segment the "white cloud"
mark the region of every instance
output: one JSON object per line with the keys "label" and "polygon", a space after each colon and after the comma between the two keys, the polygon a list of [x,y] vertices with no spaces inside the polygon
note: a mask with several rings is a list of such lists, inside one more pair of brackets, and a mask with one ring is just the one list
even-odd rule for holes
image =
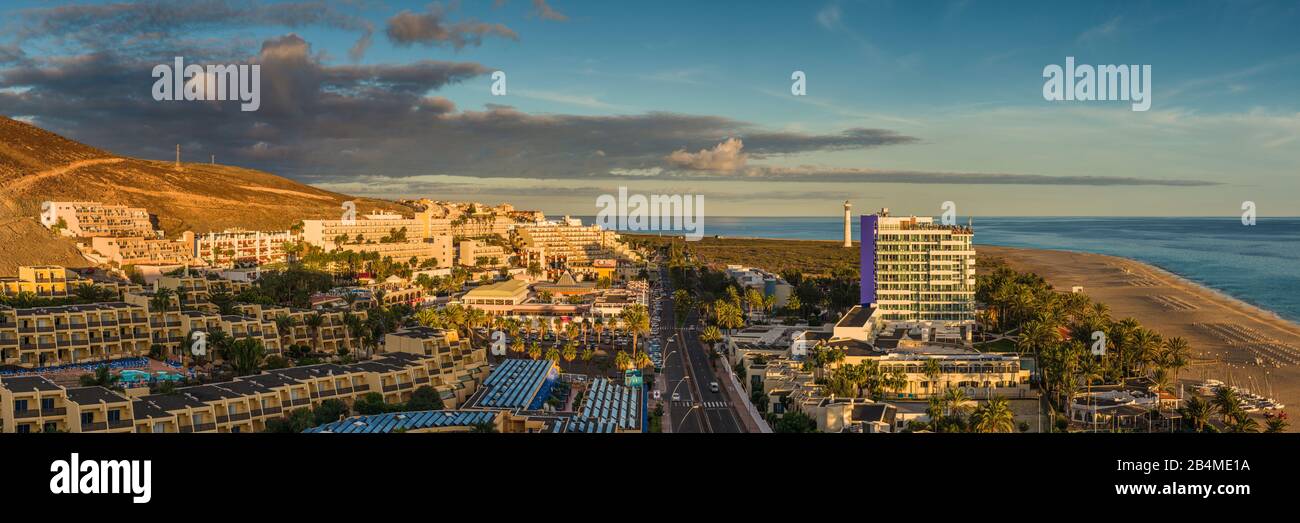
{"label": "white cloud", "polygon": [[731,138],[710,149],[703,149],[695,153],[688,152],[684,149],[680,149],[672,153],[666,158],[668,162],[677,167],[700,171],[733,172],[743,168],[747,161],[747,156],[743,151],[743,142],[736,138]]}

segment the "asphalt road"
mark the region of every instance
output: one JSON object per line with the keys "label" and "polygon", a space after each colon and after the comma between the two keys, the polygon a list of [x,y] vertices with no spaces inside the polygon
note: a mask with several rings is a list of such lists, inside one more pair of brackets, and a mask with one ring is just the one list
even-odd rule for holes
{"label": "asphalt road", "polygon": [[[667,391],[664,399],[667,405],[664,416],[671,416],[674,432],[693,433],[737,433],[745,431],[722,388],[716,394],[709,389],[710,382],[721,382],[714,372],[710,358],[703,345],[698,341],[698,330],[690,330],[690,325],[698,325],[698,313],[694,310],[688,317],[684,328],[676,330],[672,296],[673,290],[665,268],[660,270],[664,291],[660,321],[664,360],[663,374],[667,381]],[[679,401],[671,401],[674,390],[680,395]]]}

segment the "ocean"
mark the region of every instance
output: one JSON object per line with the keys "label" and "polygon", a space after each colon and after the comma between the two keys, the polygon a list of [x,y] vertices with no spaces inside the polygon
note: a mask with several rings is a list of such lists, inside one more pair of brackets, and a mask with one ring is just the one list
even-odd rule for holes
{"label": "ocean", "polygon": [[[976,244],[1076,251],[1120,256],[1148,263],[1225,294],[1276,313],[1287,320],[1300,321],[1300,218],[1259,218],[1255,226],[1243,226],[1239,218],[1000,217],[977,217],[973,219]],[[704,234],[708,236],[827,240],[842,240],[842,219],[825,217],[708,217],[704,223]],[[854,237],[858,237],[857,219],[852,225]],[[592,217],[585,217],[583,223],[592,223]],[[968,220],[962,217],[957,221],[964,225]]]}

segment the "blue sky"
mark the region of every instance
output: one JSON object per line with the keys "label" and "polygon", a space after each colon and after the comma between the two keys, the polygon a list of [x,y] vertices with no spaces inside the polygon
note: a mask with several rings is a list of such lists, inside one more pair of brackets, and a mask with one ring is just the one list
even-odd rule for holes
{"label": "blue sky", "polygon": [[[954,201],[963,215],[1235,215],[1244,199],[1257,202],[1262,215],[1300,215],[1300,101],[1300,5],[1293,2],[1091,2],[927,1],[731,2],[544,2],[552,17],[530,0],[470,1],[440,5],[423,2],[330,3],[326,7],[346,22],[252,23],[243,18],[207,23],[190,19],[158,40],[163,43],[247,43],[245,57],[266,56],[265,41],[295,33],[312,64],[321,68],[444,61],[477,64],[482,70],[466,78],[433,84],[419,95],[455,104],[444,117],[428,125],[454,125],[411,143],[405,121],[393,135],[303,137],[313,122],[275,120],[277,141],[249,138],[258,115],[214,115],[242,125],[193,139],[194,149],[352,194],[506,200],[555,213],[592,214],[594,196],[627,185],[635,191],[703,193],[713,215],[836,215],[839,200],[853,199],[863,208],[887,206],[902,212],[935,214],[942,201]],[[1043,66],[1063,63],[1067,55],[1082,64],[1147,64],[1153,68],[1152,110],[1134,113],[1125,102],[1049,102],[1042,99]],[[93,122],[30,100],[5,99],[4,92],[52,90],[56,86],[15,82],[0,61],[0,110],[125,154],[161,156],[148,145],[93,132]],[[458,49],[438,39],[403,43],[385,34],[402,12],[446,23],[480,23],[508,29]],[[10,43],[36,62],[94,52],[108,41],[70,41],[47,33],[16,38]],[[26,23],[50,18],[47,2],[17,2],[5,18]],[[384,150],[383,159],[354,162],[328,155],[340,146]],[[858,139],[830,146],[818,145],[858,129],[886,132],[907,139]],[[616,142],[584,148],[584,137],[601,138],[606,127],[625,125]],[[490,70],[508,73],[508,96],[491,96]],[[808,75],[808,96],[790,95],[790,74],[799,69]],[[713,126],[649,117],[659,113],[726,120]],[[141,23],[108,27],[125,38],[157,32]],[[358,61],[348,55],[369,23],[373,42]],[[130,57],[143,64],[166,54],[160,45]],[[654,140],[638,141],[637,125],[656,128]],[[736,148],[711,152],[731,137],[744,142]],[[494,143],[459,159],[484,139],[483,132]],[[215,2],[243,9],[263,2]],[[667,159],[681,149],[685,162]],[[60,31],[79,28],[65,19]],[[554,133],[574,133],[554,143]],[[723,154],[736,161],[713,164]],[[1004,174],[1016,181],[989,181]]]}

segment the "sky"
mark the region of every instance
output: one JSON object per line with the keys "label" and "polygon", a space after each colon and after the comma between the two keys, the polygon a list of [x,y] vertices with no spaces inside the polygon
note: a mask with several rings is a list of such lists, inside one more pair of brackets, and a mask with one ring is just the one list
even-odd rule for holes
{"label": "sky", "polygon": [[[1254,202],[1261,216],[1300,216],[1300,3],[1243,1],[1211,2],[824,1],[820,2],[493,0],[433,3],[392,1],[287,2],[200,0],[193,2],[6,2],[0,12],[0,112],[120,154],[169,160],[178,141],[189,158],[256,168],[332,190],[362,196],[503,202],[556,214],[595,215],[597,197],[627,186],[632,193],[704,195],[706,214],[721,216],[836,216],[847,199],[859,210],[888,207],[896,212],[935,215],[950,201],[961,216],[1238,216],[1245,201]],[[157,101],[151,94],[153,68],[178,56],[197,64],[260,64],[260,109],[240,112],[239,102]],[[1068,56],[1078,64],[1151,66],[1150,110],[1134,111],[1128,101],[1045,101],[1044,67],[1064,64]],[[794,72],[804,74],[804,96],[792,94]],[[504,73],[505,95],[493,94],[496,71]]]}

